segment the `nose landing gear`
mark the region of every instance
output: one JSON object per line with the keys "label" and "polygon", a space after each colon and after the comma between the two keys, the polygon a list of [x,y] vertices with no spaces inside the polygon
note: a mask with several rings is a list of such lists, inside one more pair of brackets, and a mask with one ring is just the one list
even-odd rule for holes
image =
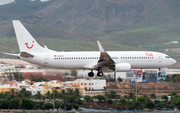
{"label": "nose landing gear", "polygon": [[159,70],[158,75],[160,76],[162,74],[161,69],[160,67]]}

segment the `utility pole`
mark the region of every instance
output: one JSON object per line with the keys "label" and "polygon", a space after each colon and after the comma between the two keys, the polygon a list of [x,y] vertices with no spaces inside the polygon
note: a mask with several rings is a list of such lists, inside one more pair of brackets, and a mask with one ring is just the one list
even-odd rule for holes
{"label": "utility pole", "polygon": [[115,82],[117,82],[116,79],[116,72],[114,70],[114,76]]}
{"label": "utility pole", "polygon": [[92,96],[92,78],[90,78],[90,82],[91,88],[91,98]]}
{"label": "utility pole", "polygon": [[136,78],[136,102],[137,100],[137,74],[135,74]]}
{"label": "utility pole", "polygon": [[158,99],[158,85],[157,87],[158,79],[158,74],[155,76],[157,76],[156,81],[156,99]]}
{"label": "utility pole", "polygon": [[54,100],[55,102],[54,97],[54,87],[53,89],[53,112],[55,109],[55,103]]}

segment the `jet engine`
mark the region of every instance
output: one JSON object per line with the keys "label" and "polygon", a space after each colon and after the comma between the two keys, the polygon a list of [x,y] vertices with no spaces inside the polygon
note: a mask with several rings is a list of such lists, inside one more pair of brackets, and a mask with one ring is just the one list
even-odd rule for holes
{"label": "jet engine", "polygon": [[128,63],[118,63],[116,64],[112,67],[109,68],[116,72],[127,72],[131,70],[131,65]]}

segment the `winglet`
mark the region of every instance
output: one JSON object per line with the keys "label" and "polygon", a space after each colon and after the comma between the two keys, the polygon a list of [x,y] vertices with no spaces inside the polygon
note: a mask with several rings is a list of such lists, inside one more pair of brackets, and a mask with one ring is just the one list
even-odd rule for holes
{"label": "winglet", "polygon": [[100,52],[105,52],[105,51],[102,46],[100,42],[98,41],[97,41]]}

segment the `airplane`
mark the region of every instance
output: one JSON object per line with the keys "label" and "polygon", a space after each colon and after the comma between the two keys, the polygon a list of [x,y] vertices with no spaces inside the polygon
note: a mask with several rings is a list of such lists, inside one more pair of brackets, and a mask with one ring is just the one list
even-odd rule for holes
{"label": "airplane", "polygon": [[132,69],[159,69],[159,73],[157,74],[161,74],[161,68],[164,68],[172,65],[176,63],[176,60],[163,53],[158,52],[144,51],[105,51],[100,42],[98,40],[97,42],[98,48],[99,46],[99,51],[85,51],[63,52],[65,51],[59,52],[55,51],[47,48],[46,46],[42,47],[38,43],[27,30],[19,20],[13,20],[12,22],[13,24],[20,52],[19,54],[5,53],[4,54],[17,56],[20,59],[31,63],[40,65],[46,67],[60,69],[76,69],[91,70],[88,74],[89,78],[94,76],[94,72],[92,71],[97,70],[97,74],[98,78],[103,76],[103,72],[128,72]]}

